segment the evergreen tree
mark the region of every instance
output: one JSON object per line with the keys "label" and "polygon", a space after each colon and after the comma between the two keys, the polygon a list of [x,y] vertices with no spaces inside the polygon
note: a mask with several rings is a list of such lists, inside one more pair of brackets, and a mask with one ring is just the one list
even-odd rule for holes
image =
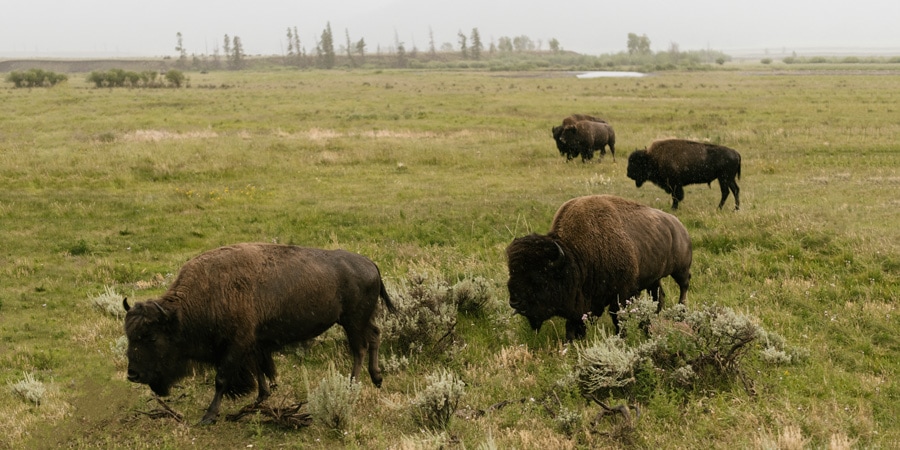
{"label": "evergreen tree", "polygon": [[245,56],[242,43],[239,37],[235,35],[233,38],[232,46],[233,56],[232,54],[233,66],[236,69],[243,69],[245,61]]}
{"label": "evergreen tree", "polygon": [[288,27],[287,30],[287,47],[288,49],[287,54],[289,58],[293,57],[294,55],[293,40],[293,35],[292,31],[290,27]]}
{"label": "evergreen tree", "polygon": [[332,31],[330,26],[330,22],[327,22],[326,28],[322,31],[321,39],[317,48],[317,54],[319,58],[319,62],[320,66],[326,69],[332,69],[335,64],[335,56],[333,36]]}
{"label": "evergreen tree", "polygon": [[395,30],[395,46],[397,50],[397,67],[402,68],[406,68],[408,63],[405,50],[404,43],[399,41],[399,38]]}
{"label": "evergreen tree", "polygon": [[483,49],[483,45],[481,41],[480,35],[477,28],[473,28],[471,34],[471,53],[474,60],[479,60]]}
{"label": "evergreen tree", "polygon": [[224,54],[225,60],[226,58],[228,68],[232,68],[232,59],[231,40],[227,33],[224,36],[224,43],[223,48]]}

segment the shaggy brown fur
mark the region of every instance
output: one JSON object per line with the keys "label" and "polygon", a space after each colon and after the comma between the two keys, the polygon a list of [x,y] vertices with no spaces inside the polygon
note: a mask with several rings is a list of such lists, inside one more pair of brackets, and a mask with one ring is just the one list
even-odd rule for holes
{"label": "shaggy brown fur", "polygon": [[667,139],[653,142],[647,149],[634,151],[628,158],[627,176],[635,181],[637,187],[641,187],[645,181],[650,181],[663,189],[673,197],[672,209],[677,209],[679,202],[684,200],[684,186],[691,184],[709,184],[714,180],[718,180],[722,198],[717,208],[722,208],[729,194],[729,189],[733,193],[735,200],[735,210],[739,210],[740,205],[739,190],[736,180],[741,175],[741,157],[738,152],[730,148],[713,144],[679,139]]}
{"label": "shaggy brown fur", "polygon": [[662,309],[665,297],[659,281],[671,275],[680,287],[679,303],[684,303],[691,276],[692,251],[690,238],[684,226],[673,215],[621,198],[609,195],[596,195],[572,199],[562,205],[555,215],[550,231],[547,235],[534,234],[516,239],[507,248],[509,275],[508,287],[511,308],[528,318],[533,329],[538,330],[543,322],[553,316],[566,318],[566,339],[582,338],[586,332],[583,316],[592,314],[599,317],[607,306],[618,331],[617,312],[621,303],[647,289]]}
{"label": "shaggy brown fur", "polygon": [[272,353],[286,345],[314,338],[337,323],[345,329],[353,360],[352,377],[357,379],[366,351],[369,359],[368,371],[374,384],[380,386],[382,378],[378,364],[379,329],[374,322],[379,297],[394,311],[376,265],[364,256],[339,250],[332,251],[283,245],[263,244],[238,244],[212,250],[193,258],[183,266],[174,282],[161,298],[136,304],[130,308],[126,301],[125,331],[129,341],[127,353],[129,362],[127,376],[130,381],[146,384],[158,395],[167,396],[172,385],[186,374],[191,362],[208,363],[216,368],[216,393],[200,423],[215,423],[222,396],[237,397],[258,388],[257,404],[268,398],[271,389],[266,379],[274,386],[276,373]]}
{"label": "shaggy brown fur", "polygon": [[573,114],[563,119],[562,125],[552,127],[552,136],[557,146],[557,148],[561,156],[567,156],[567,161],[579,155],[580,151],[576,148],[573,148],[560,141],[560,137],[563,129],[567,126],[572,126],[581,121],[589,121],[603,123],[607,123],[606,120],[590,115],[584,114]]}
{"label": "shaggy brown fur", "polygon": [[572,125],[563,126],[559,133],[558,141],[567,149],[567,160],[571,159],[580,154],[583,162],[592,159],[595,151],[600,151],[602,157],[606,152],[605,147],[608,145],[613,158],[615,158],[615,133],[611,125],[607,123],[588,121],[580,121]]}

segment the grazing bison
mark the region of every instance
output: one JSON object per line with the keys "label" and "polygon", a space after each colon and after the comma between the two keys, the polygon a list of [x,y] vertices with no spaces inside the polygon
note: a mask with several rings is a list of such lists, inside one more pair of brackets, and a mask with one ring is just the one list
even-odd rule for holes
{"label": "grazing bison", "polygon": [[391,312],[395,310],[386,291],[377,266],[361,255],[339,250],[332,251],[275,244],[238,244],[208,251],[190,260],[183,266],[174,282],[161,298],[128,306],[127,299],[122,302],[127,312],[124,326],[128,341],[128,380],[148,385],[155,394],[166,396],[175,382],[186,375],[192,362],[206,363],[216,367],[215,394],[200,423],[207,424],[216,422],[222,396],[236,397],[249,393],[255,386],[258,390],[256,405],[266,400],[275,384],[276,372],[272,353],[286,345],[314,338],[338,322],[345,330],[353,360],[352,378],[358,377],[364,355],[368,350],[368,371],[373,383],[380,387],[382,379],[378,363],[380,331],[373,321],[380,297]]}
{"label": "grazing bison", "polygon": [[605,147],[608,145],[613,156],[615,159],[615,134],[613,128],[608,123],[602,122],[596,122],[584,120],[571,125],[562,126],[561,130],[559,130],[558,145],[559,149],[560,142],[566,149],[567,161],[580,154],[582,158],[582,162],[592,159],[594,152],[600,150],[601,156],[606,154]]}
{"label": "grazing bison", "polygon": [[585,316],[591,314],[600,315],[607,307],[618,332],[617,312],[621,303],[647,289],[662,309],[665,297],[659,280],[670,275],[680,287],[679,303],[684,303],[691,276],[692,250],[690,238],[685,228],[675,216],[619,197],[608,195],[595,195],[571,199],[557,210],[548,235],[533,234],[515,239],[506,249],[509,273],[508,287],[511,307],[528,319],[532,329],[538,331],[545,320],[557,316],[566,318],[566,339],[582,338],[586,335]]}
{"label": "grazing bison", "polygon": [[607,121],[603,119],[595,117],[591,115],[581,114],[573,114],[563,119],[562,124],[563,126],[572,125],[580,121],[590,121],[594,122],[607,123]]}
{"label": "grazing bison", "polygon": [[563,129],[566,126],[574,125],[580,121],[589,121],[603,123],[607,123],[606,120],[589,115],[583,114],[573,114],[563,119],[562,125],[552,127],[552,136],[556,144],[561,156],[567,156],[567,161],[572,159],[580,154],[579,150],[568,146],[559,140]]}
{"label": "grazing bison", "polygon": [[722,208],[729,194],[729,189],[734,195],[736,211],[740,209],[739,188],[735,180],[741,176],[741,155],[736,151],[727,147],[711,144],[679,139],[668,139],[653,142],[648,149],[634,151],[628,158],[627,176],[635,181],[637,187],[641,187],[643,183],[649,180],[673,196],[672,208],[677,209],[678,203],[684,199],[683,185],[709,183],[714,180],[718,180],[721,192],[721,199],[718,208]]}

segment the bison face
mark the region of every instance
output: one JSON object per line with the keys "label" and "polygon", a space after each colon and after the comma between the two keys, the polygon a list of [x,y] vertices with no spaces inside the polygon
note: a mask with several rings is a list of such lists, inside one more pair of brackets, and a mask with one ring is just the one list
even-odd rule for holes
{"label": "bison face", "polygon": [[132,382],[147,384],[155,394],[162,396],[168,395],[172,385],[187,372],[187,362],[181,355],[180,346],[172,340],[177,327],[176,313],[164,309],[158,302],[143,302],[130,307],[124,302],[127,313],[125,319],[125,331],[128,339],[127,356],[128,362],[127,379]]}
{"label": "bison face", "polygon": [[538,331],[544,321],[554,316],[565,315],[566,293],[567,289],[566,268],[568,264],[565,253],[560,245],[549,237],[532,234],[532,235],[516,239],[507,249],[509,276],[507,285],[510,297],[509,303],[516,313],[526,316],[532,329]]}
{"label": "bison face", "polygon": [[637,188],[639,188],[650,178],[652,169],[651,162],[645,150],[636,150],[628,157],[627,177],[634,180]]}

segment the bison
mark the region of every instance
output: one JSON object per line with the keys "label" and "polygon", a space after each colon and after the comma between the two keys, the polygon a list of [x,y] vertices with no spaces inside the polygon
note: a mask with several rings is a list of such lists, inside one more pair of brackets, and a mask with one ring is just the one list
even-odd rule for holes
{"label": "bison", "polygon": [[583,162],[593,158],[593,153],[599,150],[602,156],[606,153],[605,146],[609,146],[611,153],[615,159],[615,134],[612,126],[607,123],[584,120],[571,125],[565,125],[559,130],[558,149],[562,145],[566,150],[567,161],[580,154]]}
{"label": "bison", "polygon": [[666,296],[659,281],[670,275],[680,287],[679,302],[684,304],[691,276],[692,246],[687,230],[675,216],[626,199],[610,195],[595,195],[570,199],[557,210],[548,235],[533,234],[515,239],[506,249],[509,274],[508,286],[510,307],[529,320],[531,328],[538,331],[545,320],[555,316],[566,318],[566,339],[584,338],[586,332],[585,319],[591,314],[599,316],[607,306],[617,333],[619,329],[617,314],[621,303],[647,289],[661,310]]}
{"label": "bison", "polygon": [[214,396],[200,423],[216,423],[222,396],[237,397],[249,393],[255,386],[258,390],[257,405],[267,399],[275,383],[276,372],[272,353],[286,345],[312,339],[338,323],[345,329],[353,362],[351,377],[358,378],[364,354],[368,351],[368,371],[373,383],[380,387],[382,380],[378,360],[380,331],[374,320],[380,297],[391,312],[395,311],[376,265],[361,255],[340,250],[333,251],[285,245],[244,243],[210,250],[188,261],[162,297],[129,306],[126,298],[123,302],[126,313],[124,326],[128,341],[127,356],[128,360],[127,379],[132,382],[147,384],[156,395],[166,396],[175,382],[187,375],[193,362],[211,364],[216,370]]}
{"label": "bison", "polygon": [[647,149],[634,151],[628,158],[627,176],[634,180],[638,188],[648,180],[660,187],[673,196],[672,209],[677,209],[679,202],[684,200],[684,186],[691,184],[711,184],[711,180],[718,180],[721,192],[721,200],[717,208],[722,208],[730,192],[734,195],[736,211],[740,208],[739,189],[735,179],[741,176],[741,157],[738,152],[730,148],[718,145],[679,139],[668,139],[653,142]]}
{"label": "bison", "polygon": [[589,121],[603,123],[607,123],[606,120],[590,115],[584,114],[572,114],[564,118],[561,125],[552,127],[552,136],[556,144],[561,156],[567,156],[567,161],[572,159],[580,154],[579,150],[572,148],[560,141],[560,138],[563,128],[567,126],[574,125],[580,121]]}

